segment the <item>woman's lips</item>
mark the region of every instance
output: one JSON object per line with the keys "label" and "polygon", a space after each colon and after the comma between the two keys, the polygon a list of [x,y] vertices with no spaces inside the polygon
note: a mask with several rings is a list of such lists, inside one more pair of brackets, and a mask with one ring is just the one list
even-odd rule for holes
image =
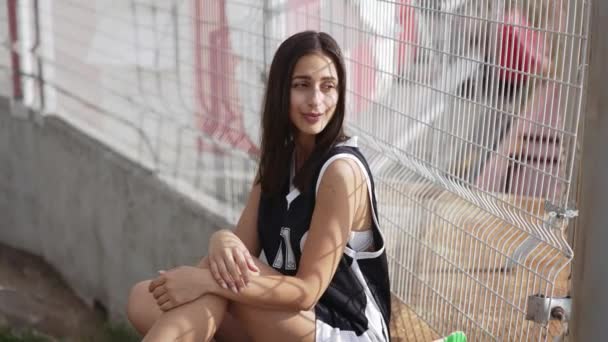
{"label": "woman's lips", "polygon": [[311,124],[317,123],[321,118],[322,114],[318,113],[306,113],[302,115],[306,121]]}

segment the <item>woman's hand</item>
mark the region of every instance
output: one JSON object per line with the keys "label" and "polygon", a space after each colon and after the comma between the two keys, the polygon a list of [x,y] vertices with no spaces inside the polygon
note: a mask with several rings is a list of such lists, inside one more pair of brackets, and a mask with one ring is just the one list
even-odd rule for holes
{"label": "woman's hand", "polygon": [[201,268],[188,266],[181,266],[167,271],[159,271],[160,275],[150,283],[149,290],[153,295],[156,300],[159,307],[162,311],[167,311],[181,305],[192,301],[198,298],[205,293],[204,280]]}
{"label": "woman's hand", "polygon": [[220,230],[212,235],[209,245],[209,251],[208,260],[211,273],[218,285],[226,289],[229,288],[236,293],[248,284],[252,272],[258,273],[259,270],[248,250],[241,240],[232,231],[226,230]]}

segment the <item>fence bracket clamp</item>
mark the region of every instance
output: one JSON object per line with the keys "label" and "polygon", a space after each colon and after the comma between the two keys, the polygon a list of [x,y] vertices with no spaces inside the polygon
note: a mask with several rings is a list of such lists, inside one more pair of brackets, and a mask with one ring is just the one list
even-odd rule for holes
{"label": "fence bracket clamp", "polygon": [[564,323],[569,321],[571,316],[572,301],[570,296],[564,297],[547,297],[541,294],[533,295],[528,297],[527,305],[526,320],[534,321],[534,322],[545,325],[551,320],[558,320]]}
{"label": "fence bracket clamp", "polygon": [[577,217],[579,213],[579,211],[575,209],[562,208],[546,200],[545,205],[545,211],[549,216],[550,218],[557,219],[571,219]]}
{"label": "fence bracket clamp", "polygon": [[546,200],[545,205],[545,211],[548,216],[548,220],[544,223],[545,227],[555,229],[559,229],[564,227],[564,222],[568,222],[568,220],[572,219],[577,217],[579,213],[578,210],[574,209],[563,208],[556,205]]}

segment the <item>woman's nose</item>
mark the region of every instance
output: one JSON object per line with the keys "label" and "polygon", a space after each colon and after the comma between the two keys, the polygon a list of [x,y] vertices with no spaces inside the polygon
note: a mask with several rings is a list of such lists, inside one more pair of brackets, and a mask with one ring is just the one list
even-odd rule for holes
{"label": "woman's nose", "polygon": [[323,94],[321,90],[316,87],[312,89],[311,94],[309,98],[309,105],[314,108],[315,108],[319,107],[322,103],[323,99]]}

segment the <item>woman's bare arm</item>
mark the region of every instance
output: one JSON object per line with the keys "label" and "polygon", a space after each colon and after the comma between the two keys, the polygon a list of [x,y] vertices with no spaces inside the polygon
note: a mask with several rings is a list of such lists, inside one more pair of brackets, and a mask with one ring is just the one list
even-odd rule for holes
{"label": "woman's bare arm", "polygon": [[[357,206],[357,198],[368,198],[357,193],[362,191],[367,192],[364,176],[355,161],[347,159],[340,159],[333,162],[327,169],[320,183],[308,236],[301,258],[298,273],[294,276],[285,276],[264,265],[258,264],[262,272],[258,275],[252,276],[248,286],[235,293],[217,286],[214,282],[206,281],[204,286],[208,292],[236,301],[257,306],[306,310],[313,307],[326,289],[334,274],[347,242]],[[253,216],[257,221],[257,205],[255,214],[245,218],[246,224]],[[209,279],[208,271],[202,270],[202,279]]]}
{"label": "woman's bare arm", "polygon": [[[214,279],[221,287],[228,288],[235,292],[243,288],[249,281],[252,272],[258,272],[259,270],[255,264],[254,257],[259,255],[259,244],[257,232],[257,215],[261,190],[259,184],[254,184],[250,193],[248,200],[234,231],[225,229],[215,232],[211,237],[209,243],[209,254],[205,261],[208,262],[210,271]],[[199,264],[203,262],[204,258]]]}
{"label": "woman's bare arm", "polygon": [[261,186],[259,183],[253,185],[249,195],[248,200],[234,232],[241,240],[245,245],[251,254],[257,257],[260,252],[260,248],[257,228],[257,222],[259,205],[261,194]]}

